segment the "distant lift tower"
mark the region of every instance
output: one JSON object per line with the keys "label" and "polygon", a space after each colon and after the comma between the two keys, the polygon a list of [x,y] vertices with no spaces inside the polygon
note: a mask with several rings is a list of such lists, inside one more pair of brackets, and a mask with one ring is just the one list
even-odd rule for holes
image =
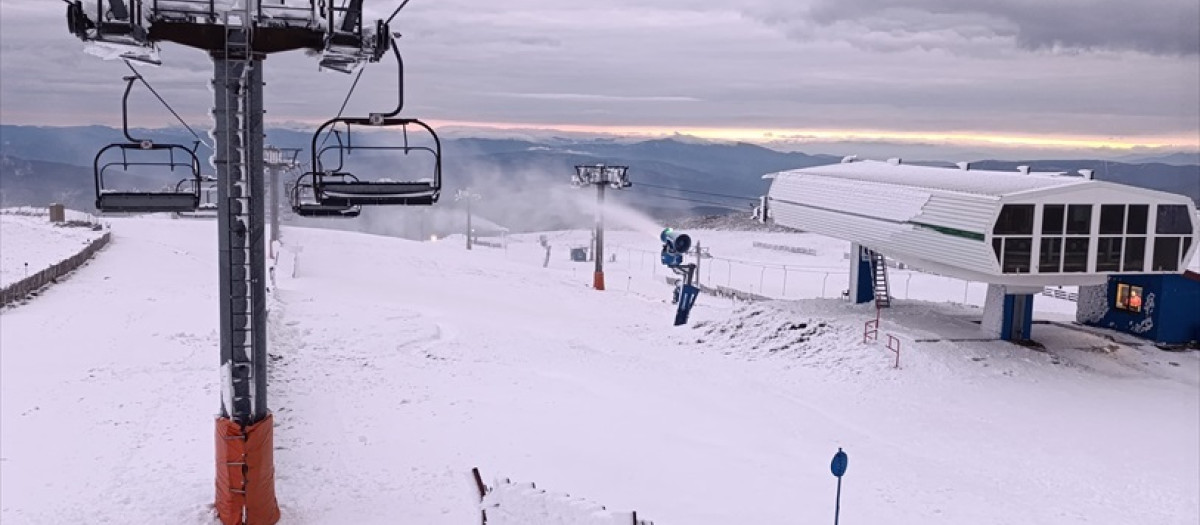
{"label": "distant lift tower", "polygon": [[614,189],[625,189],[633,186],[629,180],[626,166],[610,166],[602,164],[582,165],[576,166],[576,173],[572,178],[572,184],[577,187],[595,186],[597,190],[597,202],[595,236],[595,250],[594,257],[595,261],[594,286],[595,290],[604,290],[603,258],[605,188],[610,187]]}
{"label": "distant lift tower", "polygon": [[[91,53],[114,58],[159,64],[158,43],[170,42],[206,51],[213,61],[214,164],[217,170],[218,190],[221,411],[217,422],[216,509],[223,524],[274,525],[280,518],[274,490],[273,424],[267,401],[267,360],[263,190],[263,62],[268,54],[304,49],[320,54],[322,67],[348,72],[365,62],[377,62],[392,42],[388,23],[380,20],[364,28],[362,17],[363,1],[288,0],[272,2],[245,0],[238,3],[195,0],[94,0],[86,5],[80,0],[67,1],[68,30],[86,43]],[[174,193],[114,192],[116,211],[173,211],[194,206],[195,199]],[[108,192],[98,187],[97,206],[105,212]]]}
{"label": "distant lift tower", "polygon": [[279,197],[280,193],[284,191],[281,183],[280,172],[287,170],[295,170],[299,165],[297,159],[301,150],[297,148],[280,148],[273,146],[269,146],[264,149],[264,162],[268,175],[268,182],[270,186],[267,195],[270,201],[270,219],[269,250],[273,256],[274,244],[280,240],[280,219],[281,209]]}

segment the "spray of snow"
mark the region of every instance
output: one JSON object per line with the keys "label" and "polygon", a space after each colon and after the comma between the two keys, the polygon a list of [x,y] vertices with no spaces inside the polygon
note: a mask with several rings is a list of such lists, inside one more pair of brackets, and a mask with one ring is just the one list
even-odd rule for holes
{"label": "spray of snow", "polygon": [[[621,228],[630,229],[656,238],[663,227],[656,221],[647,215],[620,203],[609,200],[604,203],[604,215],[606,226],[614,229]],[[579,209],[585,210],[590,214],[595,215],[597,207],[597,202],[592,192],[574,192],[571,196],[572,200]]]}

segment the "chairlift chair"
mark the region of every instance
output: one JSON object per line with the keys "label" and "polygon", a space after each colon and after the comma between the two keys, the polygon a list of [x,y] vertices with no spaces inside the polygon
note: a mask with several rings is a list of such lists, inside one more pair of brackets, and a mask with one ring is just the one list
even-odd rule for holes
{"label": "chairlift chair", "polygon": [[157,65],[161,65],[156,46],[149,38],[149,31],[143,23],[145,14],[141,0],[95,0],[94,19],[90,17],[81,0],[67,0],[67,17],[68,29],[71,33],[85,42],[92,41],[119,50],[119,58]]}
{"label": "chairlift chair", "polygon": [[[218,217],[218,197],[219,189],[217,186],[217,179],[209,175],[202,176],[199,203],[194,211],[175,212],[175,216],[190,218],[205,218],[209,219]],[[195,180],[188,178],[180,180],[176,185],[174,190],[178,193],[182,193],[184,188],[194,184]]]}
{"label": "chairlift chair", "polygon": [[[325,204],[317,201],[312,181],[317,178],[317,173],[309,172],[300,176],[290,189],[290,200],[292,211],[301,217],[320,218],[351,218],[359,216],[361,212],[361,206],[349,205]],[[305,199],[306,193],[310,197]]]}
{"label": "chairlift chair", "polygon": [[[337,117],[322,124],[313,135],[311,147],[314,193],[320,204],[336,206],[367,205],[433,205],[440,198],[442,165],[440,139],[431,127],[418,119],[397,117],[403,107],[403,62],[395,42],[391,42],[390,46],[398,65],[398,105],[389,113],[374,113],[367,117]],[[413,153],[429,155],[433,162],[432,177],[416,180],[382,180],[366,181],[344,170],[344,157],[357,150],[390,151],[407,155]],[[339,125],[344,126],[348,134],[354,126],[373,128],[399,128],[402,133],[403,143],[396,145],[370,146],[354,144],[350,139],[343,143],[339,134],[337,145],[322,148],[317,141],[324,133],[334,133]],[[415,145],[409,142],[409,127],[421,128],[432,138],[432,145]],[[323,154],[336,149],[338,153],[338,168],[324,169],[321,162]]]}
{"label": "chairlift chair", "polygon": [[[128,125],[128,98],[134,82],[141,78],[137,76],[124,77],[127,83],[122,106],[124,135],[128,142],[110,144],[99,151],[94,160],[94,172],[96,196],[96,208],[102,212],[135,213],[184,212],[196,210],[200,206],[201,184],[200,162],[195,152],[198,142],[190,148],[177,144],[158,144],[148,139],[135,139],[130,135]],[[183,171],[187,176],[172,188],[161,191],[114,190],[105,186],[105,173],[113,171],[129,172],[131,168],[143,168],[157,172],[163,170],[171,172]],[[147,153],[155,156],[150,160],[145,160]]]}

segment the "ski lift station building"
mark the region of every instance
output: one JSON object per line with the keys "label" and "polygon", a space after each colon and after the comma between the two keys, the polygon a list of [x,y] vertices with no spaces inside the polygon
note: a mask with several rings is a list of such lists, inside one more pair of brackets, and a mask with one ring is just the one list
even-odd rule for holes
{"label": "ski lift station building", "polygon": [[984,329],[1006,340],[1029,339],[1032,316],[1032,296],[1050,285],[1104,286],[1113,275],[1180,275],[1200,244],[1200,226],[1194,203],[1186,196],[1095,180],[1087,169],[1076,174],[1031,172],[1025,166],[1014,172],[975,170],[965,163],[953,168],[906,165],[898,161],[860,161],[850,157],[837,164],[786,171],[764,176],[773,179],[767,200],[772,218],[780,225],[852,242],[850,297],[858,303],[886,299],[886,290],[878,290],[876,275],[886,256],[927,272],[989,284],[983,319]]}

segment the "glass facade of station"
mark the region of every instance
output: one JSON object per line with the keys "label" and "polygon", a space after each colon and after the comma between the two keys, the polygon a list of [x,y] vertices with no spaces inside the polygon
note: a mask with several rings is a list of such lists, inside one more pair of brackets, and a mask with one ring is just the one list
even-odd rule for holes
{"label": "glass facade of station", "polygon": [[1187,265],[1184,259],[1192,243],[1193,227],[1187,206],[1172,204],[1048,204],[1008,204],[1003,206],[993,230],[992,246],[1003,273],[1012,274],[1102,273],[1110,272],[1178,271]]}

